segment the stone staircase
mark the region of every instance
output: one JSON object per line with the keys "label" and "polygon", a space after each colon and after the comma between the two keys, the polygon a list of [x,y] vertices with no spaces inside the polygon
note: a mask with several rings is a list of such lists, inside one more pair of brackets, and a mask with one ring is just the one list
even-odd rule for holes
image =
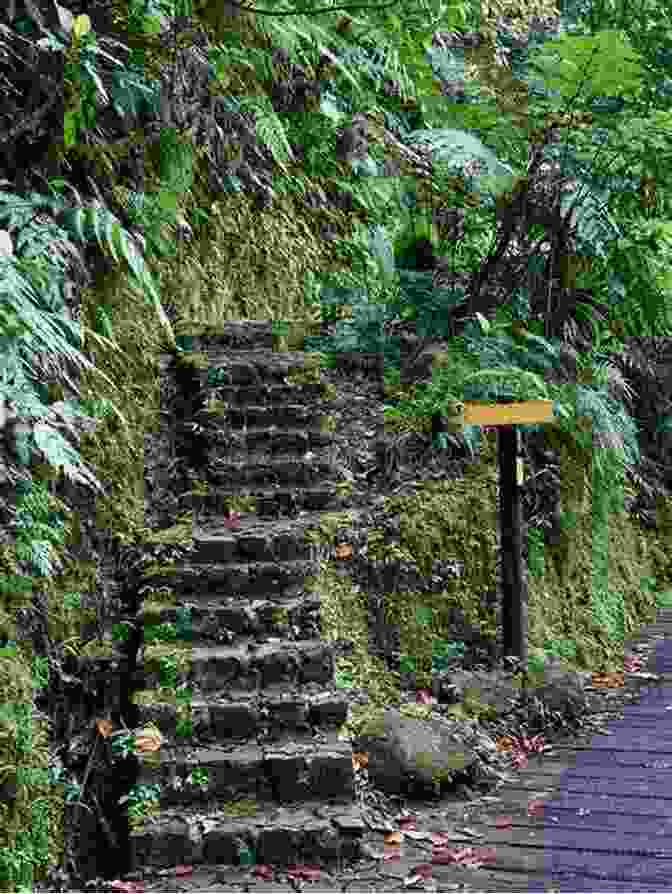
{"label": "stone staircase", "polygon": [[[332,436],[324,422],[329,403],[315,367],[315,381],[292,382],[292,376],[307,378],[308,353],[272,351],[268,331],[256,339],[256,349],[239,350],[230,332],[198,342],[197,366],[183,375],[174,423],[175,443],[184,443],[192,480],[206,481],[207,493],[188,492],[183,502],[194,511],[194,548],[187,562],[142,579],[155,592],[169,587],[166,602],[145,599],[138,613],[146,631],[136,701],[140,726],[152,721],[160,728],[164,742],[152,761],[143,759],[138,784],[162,786],[158,810],[130,833],[129,870],[183,865],[320,863],[357,858],[364,826],[356,805],[351,745],[336,735],[347,714],[348,693],[334,684],[334,649],[321,637],[319,597],[303,588],[308,577],[317,573],[326,548],[307,543],[305,532],[324,512],[345,509],[344,476],[332,456]],[[174,666],[173,690],[160,688],[163,676],[150,630],[172,621],[179,637],[168,645],[180,658]],[[226,508],[232,498],[255,498],[254,509],[240,514],[237,526],[228,526]],[[191,690],[190,709],[176,705],[175,687]],[[195,767],[208,771],[206,781],[184,780]]]}

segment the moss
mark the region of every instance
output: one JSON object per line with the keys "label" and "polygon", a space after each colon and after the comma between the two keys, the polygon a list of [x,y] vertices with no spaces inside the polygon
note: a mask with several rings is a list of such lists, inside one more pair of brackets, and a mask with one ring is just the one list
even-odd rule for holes
{"label": "moss", "polygon": [[182,670],[190,667],[191,663],[192,648],[190,644],[165,643],[161,641],[145,645],[143,652],[145,666],[149,669],[158,669],[162,658],[168,658],[175,661],[177,668]]}
{"label": "moss", "polygon": [[252,816],[259,812],[260,808],[258,802],[252,799],[242,799],[237,801],[224,801],[218,803],[218,811],[225,815],[236,816]]}
{"label": "moss", "polygon": [[288,623],[289,617],[289,613],[287,608],[280,606],[276,606],[278,607],[274,607],[271,614],[273,623],[278,624],[284,624]]}
{"label": "moss", "polygon": [[305,528],[305,536],[307,541],[311,543],[331,543],[339,529],[352,527],[353,521],[353,516],[348,512],[322,513],[318,527],[313,526]]}
{"label": "moss", "polygon": [[91,640],[83,645],[79,653],[83,657],[119,657],[119,646],[112,643],[98,640]]}
{"label": "moss", "polygon": [[156,562],[146,565],[143,569],[143,575],[145,578],[154,577],[158,577],[162,578],[174,576],[175,578],[181,574],[181,569],[175,566],[174,561],[172,562]]}
{"label": "moss", "polygon": [[336,419],[334,415],[325,415],[320,418],[320,431],[323,433],[327,433],[335,431],[337,426]]}

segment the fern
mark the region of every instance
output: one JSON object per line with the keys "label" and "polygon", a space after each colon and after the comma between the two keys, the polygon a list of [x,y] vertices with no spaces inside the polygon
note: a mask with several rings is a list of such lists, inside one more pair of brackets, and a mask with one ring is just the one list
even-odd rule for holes
{"label": "fern", "polygon": [[61,544],[63,541],[63,535],[62,530],[56,527],[51,523],[36,522],[31,519],[27,519],[18,513],[16,519],[17,528],[21,533],[22,538],[26,540],[39,540],[56,544]]}
{"label": "fern", "polygon": [[[16,317],[28,329],[33,342],[22,340],[11,354],[15,358],[19,355],[27,355],[27,360],[20,358],[29,372],[33,366],[32,354],[36,351],[55,353],[79,368],[89,370],[113,386],[113,382],[73,346],[82,343],[78,324],[61,315],[57,318],[52,317],[53,307],[45,307],[41,290],[21,269],[20,263],[9,263],[0,267],[0,291],[7,296]],[[48,199],[31,192],[26,199],[0,190],[0,222],[21,232],[18,243],[21,247],[29,237],[24,231],[32,227],[35,233],[33,245],[42,244],[42,253],[49,257],[54,253],[51,240],[55,238],[67,247],[67,231],[84,236],[84,209],[65,209],[63,201]],[[37,212],[46,206],[66,225],[55,230],[48,227],[44,232],[32,220]],[[98,236],[99,240],[103,240],[97,209],[88,209],[93,219],[88,221]],[[117,345],[93,333],[89,333],[94,340],[121,351]],[[106,231],[114,247],[115,231],[108,216]],[[132,258],[135,250],[133,245],[126,245]],[[58,267],[49,276],[57,279]],[[130,264],[138,270],[139,264],[134,261]],[[68,338],[63,337],[64,330]]]}
{"label": "fern", "polygon": [[283,125],[273,108],[269,96],[240,97],[241,109],[244,111],[251,110],[255,112],[256,134],[259,140],[268,148],[277,164],[286,172],[285,162],[293,161],[293,154]]}
{"label": "fern", "polygon": [[82,484],[89,485],[94,488],[100,493],[104,493],[104,489],[98,480],[82,463],[78,452],[63,438],[61,434],[46,423],[41,423],[35,427],[34,435],[35,443],[43,452],[47,461],[56,468],[63,466],[64,474],[69,478]]}
{"label": "fern", "polygon": [[131,116],[140,119],[144,116],[151,117],[158,117],[160,106],[160,83],[156,81],[148,82],[147,77],[142,70],[138,71],[130,62],[127,67],[121,70],[115,70],[112,74],[112,82],[110,87],[111,103],[119,116],[125,119]]}
{"label": "fern", "polygon": [[471,399],[479,399],[476,395],[484,395],[480,399],[505,398],[513,400],[521,400],[541,398],[548,398],[548,389],[546,383],[537,375],[529,371],[510,366],[491,369],[480,370],[469,375],[463,381],[464,396]]}
{"label": "fern", "polygon": [[592,422],[591,432],[577,432],[577,441],[587,448],[593,448],[593,437],[595,447],[602,448],[595,451],[595,460],[598,470],[602,467],[602,458],[606,449],[617,452],[623,464],[631,466],[639,460],[638,431],[636,423],[621,404],[609,396],[604,390],[578,384],[576,388],[576,415],[589,417]]}
{"label": "fern", "polygon": [[494,152],[482,143],[475,135],[456,129],[443,128],[443,129],[424,129],[413,131],[408,138],[411,143],[420,142],[428,145],[434,159],[438,162],[447,162],[460,171],[466,163],[478,162],[482,169],[481,173],[473,175],[474,180],[479,182],[484,190],[492,192],[496,196],[508,189],[516,173],[511,167],[498,159]]}
{"label": "fern", "polygon": [[613,30],[603,30],[591,36],[563,35],[546,43],[544,47],[533,54],[531,65],[542,74],[547,85],[560,91],[563,97],[574,98],[583,90],[591,97],[622,95],[639,91],[643,71],[638,56],[626,42],[621,32]]}
{"label": "fern", "polygon": [[555,344],[539,336],[527,332],[522,338],[522,343],[516,343],[511,336],[504,333],[491,336],[485,339],[471,340],[469,344],[472,351],[479,359],[480,367],[508,366],[514,366],[534,372],[543,372],[556,366],[559,361],[559,343]]}
{"label": "fern", "polygon": [[16,544],[16,554],[18,558],[24,561],[29,561],[33,566],[38,574],[42,576],[49,576],[52,572],[51,548],[49,543],[45,541],[32,540],[28,542],[19,539]]}

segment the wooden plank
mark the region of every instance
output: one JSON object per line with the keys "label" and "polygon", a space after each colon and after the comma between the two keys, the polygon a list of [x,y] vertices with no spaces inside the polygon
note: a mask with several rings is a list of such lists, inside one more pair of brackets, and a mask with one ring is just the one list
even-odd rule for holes
{"label": "wooden plank", "polygon": [[553,406],[553,401],[547,400],[535,400],[507,404],[465,402],[464,417],[465,424],[483,425],[491,426],[504,425],[541,423],[554,421]]}
{"label": "wooden plank", "polygon": [[499,520],[502,566],[502,603],[503,655],[517,657],[523,665],[527,665],[528,597],[523,567],[521,489],[525,478],[520,453],[520,440],[517,425],[550,422],[554,421],[553,400],[533,400],[516,402],[455,402],[448,418],[449,431],[458,431],[466,424],[498,426],[498,456],[500,492]]}
{"label": "wooden plank", "polygon": [[499,519],[501,551],[503,605],[502,616],[503,638],[503,655],[517,656],[523,665],[527,665],[528,594],[523,567],[522,544],[522,516],[521,493],[517,473],[517,458],[520,451],[520,435],[517,427],[505,426],[498,429],[498,455],[500,494]]}

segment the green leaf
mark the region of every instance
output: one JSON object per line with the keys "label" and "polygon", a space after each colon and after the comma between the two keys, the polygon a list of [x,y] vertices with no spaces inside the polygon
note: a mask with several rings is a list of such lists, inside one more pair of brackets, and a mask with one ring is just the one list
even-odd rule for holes
{"label": "green leaf", "polygon": [[563,97],[570,99],[584,89],[587,96],[618,96],[636,93],[642,85],[643,69],[640,63],[641,56],[633,50],[620,31],[605,30],[590,36],[581,36],[564,34],[544,45],[543,49],[530,53],[530,64],[542,73],[545,82],[548,87],[559,90]]}

